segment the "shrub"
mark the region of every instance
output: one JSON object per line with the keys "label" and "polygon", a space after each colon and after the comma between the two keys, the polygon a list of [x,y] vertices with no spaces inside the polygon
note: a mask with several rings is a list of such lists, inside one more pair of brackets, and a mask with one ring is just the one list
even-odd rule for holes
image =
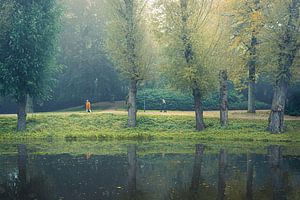
{"label": "shrub", "polygon": [[[185,94],[180,92],[169,89],[145,89],[139,91],[138,95],[137,100],[138,109],[144,109],[144,102],[145,100],[146,110],[157,110],[161,109],[161,99],[165,99],[167,103],[167,110],[194,110],[194,103],[192,95]],[[233,89],[229,89],[229,95],[228,99],[229,103],[229,109],[247,109],[247,101],[243,96]],[[218,92],[214,92],[213,94],[208,97],[204,98],[203,105],[205,110],[219,110],[219,96]],[[261,102],[257,102],[257,109],[269,109],[271,105]]]}

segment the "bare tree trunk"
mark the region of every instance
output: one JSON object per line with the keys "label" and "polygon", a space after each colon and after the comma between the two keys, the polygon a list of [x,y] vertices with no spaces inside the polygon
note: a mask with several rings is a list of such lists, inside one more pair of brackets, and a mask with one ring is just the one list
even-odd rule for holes
{"label": "bare tree trunk", "polygon": [[200,90],[198,89],[193,89],[193,94],[195,107],[196,123],[196,130],[199,131],[203,131],[205,128],[203,114],[203,109],[201,97]]}
{"label": "bare tree trunk", "polygon": [[284,180],[284,176],[282,168],[282,148],[279,146],[270,146],[269,148],[269,152],[270,160],[269,160],[271,171],[272,180],[273,194],[273,200],[283,200],[287,199],[287,197],[286,192],[284,187],[285,185]]}
{"label": "bare tree trunk", "polygon": [[248,113],[254,113],[256,112],[255,103],[255,78],[252,77],[255,76],[255,69],[251,68],[253,69],[249,69],[249,75],[248,92]]}
{"label": "bare tree trunk", "polygon": [[219,155],[219,164],[218,181],[218,193],[217,200],[221,200],[225,199],[225,191],[226,185],[225,178],[225,174],[227,162],[226,154],[224,150],[222,149],[221,148]]}
{"label": "bare tree trunk", "polygon": [[226,70],[222,70],[219,75],[220,83],[220,122],[221,126],[227,126],[228,124],[228,87],[228,79],[227,72]]}
{"label": "bare tree trunk", "polygon": [[196,191],[199,187],[201,174],[201,169],[203,154],[204,150],[204,146],[200,144],[197,144],[196,147],[195,157],[194,164],[192,179],[191,184],[191,190],[192,190]]}
{"label": "bare tree trunk", "polygon": [[254,162],[254,158],[255,158],[253,154],[248,154],[247,157],[247,177],[246,194],[246,199],[248,200],[252,200],[253,198],[253,174]]}
{"label": "bare tree trunk", "polygon": [[27,95],[25,95],[19,99],[17,103],[18,103],[18,118],[17,131],[25,131],[26,129],[26,119],[27,115],[26,110],[27,99]]}
{"label": "bare tree trunk", "polygon": [[256,58],[257,60],[256,51],[257,39],[255,35],[255,32],[252,33],[250,52],[250,59],[248,63],[249,78],[248,87],[248,113],[254,113],[256,112],[255,103],[256,98],[255,95],[256,74],[256,62],[257,64]]}
{"label": "bare tree trunk", "polygon": [[129,166],[128,171],[128,191],[130,199],[135,196],[137,188],[136,183],[137,164],[136,155],[136,146],[134,145],[132,145],[128,147],[128,162]]}
{"label": "bare tree trunk", "polygon": [[130,83],[129,93],[128,98],[128,127],[135,127],[137,123],[136,121],[137,111],[136,96],[137,98],[137,81],[133,79],[132,79]]}
{"label": "bare tree trunk", "polygon": [[276,134],[285,132],[284,131],[284,113],[286,100],[287,92],[287,88],[288,86],[286,82],[284,81],[280,81],[278,86],[276,86],[273,98],[272,106],[271,111],[269,118],[269,124],[268,128],[270,132]]}

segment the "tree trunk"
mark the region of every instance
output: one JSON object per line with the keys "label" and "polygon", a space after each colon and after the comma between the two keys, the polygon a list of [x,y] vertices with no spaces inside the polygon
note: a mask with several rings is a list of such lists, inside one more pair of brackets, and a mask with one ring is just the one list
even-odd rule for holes
{"label": "tree trunk", "polygon": [[23,97],[18,100],[18,118],[17,131],[25,131],[26,129],[26,119],[27,115],[26,110],[27,99],[27,95],[24,95]]}
{"label": "tree trunk", "polygon": [[256,51],[257,39],[255,35],[257,33],[253,32],[252,34],[250,52],[250,59],[248,63],[249,78],[248,87],[248,113],[254,113],[256,112],[255,103],[256,98],[255,95],[256,74],[257,53]]}
{"label": "tree trunk", "polygon": [[254,113],[256,112],[255,103],[255,78],[252,77],[255,76],[255,68],[253,69],[249,69],[249,75],[248,92],[248,113]]}
{"label": "tree trunk", "polygon": [[133,79],[132,79],[130,83],[129,93],[128,98],[128,127],[135,127],[136,125],[137,106],[136,104],[137,88],[137,81]]}
{"label": "tree trunk", "polygon": [[204,146],[200,144],[197,144],[196,147],[195,157],[194,164],[192,179],[191,184],[191,190],[196,191],[199,187],[201,174],[201,170],[202,160],[203,156]]}
{"label": "tree trunk", "polygon": [[246,194],[246,199],[248,200],[252,200],[253,198],[253,174],[254,162],[254,158],[255,158],[253,154],[248,154],[247,157],[247,177]]}
{"label": "tree trunk", "polygon": [[134,145],[132,145],[128,147],[128,165],[129,163],[128,171],[128,191],[130,199],[135,196],[137,187],[136,184],[136,177],[137,167],[136,150],[136,146]]}
{"label": "tree trunk", "polygon": [[226,185],[225,178],[225,174],[227,162],[226,154],[224,150],[222,149],[221,148],[219,155],[219,164],[218,181],[218,191],[217,200],[221,200],[225,199],[225,191]]}
{"label": "tree trunk", "polygon": [[287,199],[286,191],[284,186],[286,185],[284,182],[284,176],[282,168],[282,148],[279,146],[270,146],[269,149],[269,154],[270,158],[269,162],[270,164],[272,181],[273,195],[273,200],[283,200]]}
{"label": "tree trunk", "polygon": [[284,131],[284,113],[286,100],[288,84],[287,85],[286,81],[282,80],[283,81],[279,81],[277,86],[276,86],[273,98],[272,106],[271,111],[269,118],[269,124],[268,129],[271,133],[276,134],[285,132]]}
{"label": "tree trunk", "polygon": [[220,83],[220,120],[221,126],[227,126],[228,124],[228,91],[227,87],[228,83],[227,84],[228,79],[227,72],[226,70],[222,70],[219,75]]}
{"label": "tree trunk", "polygon": [[203,114],[203,109],[201,97],[200,90],[198,89],[193,89],[193,94],[195,107],[196,123],[196,129],[197,131],[201,131],[205,129]]}

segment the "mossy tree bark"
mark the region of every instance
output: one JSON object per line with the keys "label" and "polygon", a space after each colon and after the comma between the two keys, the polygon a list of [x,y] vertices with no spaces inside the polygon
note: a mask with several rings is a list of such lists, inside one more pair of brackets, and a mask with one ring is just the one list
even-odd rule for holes
{"label": "mossy tree bark", "polygon": [[199,131],[203,131],[205,128],[203,114],[203,107],[202,103],[200,90],[196,88],[197,89],[193,89],[193,94],[195,107],[196,123],[196,130]]}
{"label": "mossy tree bark", "polygon": [[26,129],[26,120],[27,116],[26,109],[27,99],[27,95],[22,95],[22,96],[18,98],[17,102],[18,106],[18,114],[17,131],[25,131]]}
{"label": "mossy tree bark", "polygon": [[287,85],[286,81],[282,80],[275,88],[275,90],[273,98],[271,112],[269,118],[269,124],[268,128],[270,132],[276,134],[285,132],[284,131],[284,114],[286,99],[288,85]]}
{"label": "mossy tree bark", "polygon": [[221,126],[227,126],[228,124],[228,77],[227,72],[226,70],[222,70],[219,75],[220,85],[220,122]]}
{"label": "mossy tree bark", "polygon": [[136,101],[137,93],[137,81],[133,79],[132,79],[130,83],[129,93],[128,98],[128,127],[135,127],[137,123],[136,121],[137,115],[137,105]]}

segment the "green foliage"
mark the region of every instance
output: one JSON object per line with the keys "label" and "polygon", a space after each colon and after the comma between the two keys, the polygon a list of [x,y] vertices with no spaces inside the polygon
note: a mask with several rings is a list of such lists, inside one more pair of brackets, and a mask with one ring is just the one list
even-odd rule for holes
{"label": "green foliage", "polygon": [[[170,89],[144,89],[139,92],[137,100],[139,110],[144,108],[144,98],[146,101],[146,110],[157,110],[161,109],[161,99],[165,99],[167,103],[167,110],[194,110],[194,100],[192,96],[188,94],[181,93]],[[236,91],[230,88],[228,97],[229,103],[229,109],[243,110],[247,108],[247,102],[244,96],[240,94]],[[219,110],[219,92],[215,92],[203,99],[203,105],[205,110]],[[269,109],[271,105],[261,102],[257,102],[257,109]]]}
{"label": "green foliage", "polygon": [[286,110],[286,114],[294,116],[300,116],[300,91],[296,91],[298,92],[294,92],[289,98],[287,104]]}
{"label": "green foliage", "polygon": [[[28,94],[33,97],[47,98],[52,89],[53,84],[55,79],[54,75],[59,69],[55,62],[56,62],[55,58],[57,46],[57,38],[60,27],[60,19],[62,11],[56,2],[56,0],[40,1],[29,0],[27,1],[0,1],[5,3],[8,2],[12,3],[9,8],[6,19],[6,25],[0,24],[0,36],[0,82],[2,94],[11,94],[18,100]],[[1,13],[7,11],[1,2]]]}
{"label": "green foliage", "polygon": [[153,46],[150,38],[150,34],[147,28],[147,23],[144,16],[146,1],[144,0],[106,0],[104,5],[106,6],[105,13],[106,26],[105,27],[105,38],[104,42],[106,51],[115,66],[125,79],[139,81],[149,77],[153,60],[153,51],[152,53]]}
{"label": "green foliage", "polygon": [[[214,61],[218,60],[214,57],[215,51],[215,47],[218,42],[219,27],[215,23],[211,23],[215,18],[213,1],[198,1],[187,0],[183,1],[158,1],[156,6],[153,12],[155,13],[154,19],[155,29],[157,29],[157,40],[159,41],[161,50],[161,64],[164,68],[162,70],[166,75],[174,87],[192,92],[193,89],[200,89],[202,97],[206,95],[217,85],[217,78],[218,70]],[[213,33],[215,37],[210,37]]]}
{"label": "green foliage", "polygon": [[300,39],[299,30],[300,26],[299,9],[299,0],[275,0],[271,2],[267,1],[264,4],[264,10],[263,15],[265,19],[265,24],[259,36],[261,41],[260,48],[260,61],[265,68],[266,76],[273,85],[276,85],[278,82],[283,80],[289,83],[299,80],[299,52],[299,43]]}

